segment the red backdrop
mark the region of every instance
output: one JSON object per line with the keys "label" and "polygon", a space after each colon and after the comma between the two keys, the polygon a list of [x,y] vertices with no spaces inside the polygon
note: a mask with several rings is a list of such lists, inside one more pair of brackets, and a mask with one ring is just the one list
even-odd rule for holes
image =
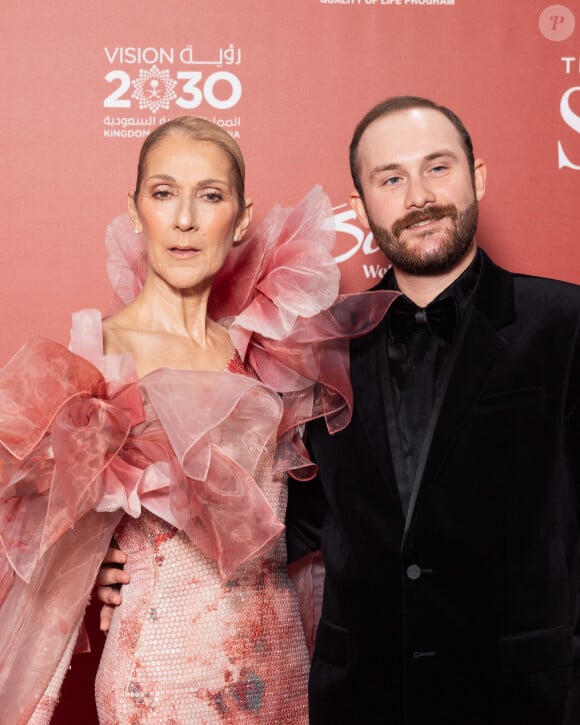
{"label": "red backdrop", "polygon": [[[323,185],[336,209],[339,258],[345,290],[373,286],[387,262],[354,220],[347,203],[350,190],[347,149],[353,127],[369,106],[395,93],[426,95],[458,111],[473,135],[476,153],[488,162],[488,186],[482,209],[478,241],[498,262],[513,269],[580,282],[580,255],[576,222],[580,181],[580,4],[575,0],[556,5],[542,0],[275,0],[236,0],[143,2],[62,0],[58,3],[8,3],[0,15],[2,116],[0,190],[3,238],[0,248],[0,270],[3,319],[0,328],[0,365],[32,334],[43,334],[67,343],[71,311],[96,306],[106,313],[112,298],[105,272],[104,231],[108,222],[126,209],[126,192],[133,187],[137,155],[143,136],[164,119],[185,113],[204,115],[227,127],[243,148],[248,166],[247,192],[254,200],[259,221],[274,203],[292,205],[317,182]],[[90,688],[82,690],[89,656],[78,656],[75,661],[55,723],[76,723],[75,709],[89,725]]]}

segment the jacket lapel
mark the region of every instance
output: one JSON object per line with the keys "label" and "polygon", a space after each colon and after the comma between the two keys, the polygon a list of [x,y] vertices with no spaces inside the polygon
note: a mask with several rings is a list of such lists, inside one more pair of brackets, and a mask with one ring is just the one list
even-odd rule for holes
{"label": "jacket lapel", "polygon": [[352,341],[351,374],[356,411],[369,442],[370,455],[374,456],[377,467],[391,495],[400,503],[395,474],[387,423],[387,413],[391,408],[389,400],[388,370],[385,339],[385,321],[383,320],[373,332],[358,340]]}
{"label": "jacket lapel", "polygon": [[457,353],[439,405],[436,404],[426,435],[425,446],[420,459],[408,511],[405,532],[409,529],[421,486],[435,478],[454,442],[462,430],[464,423],[497,359],[505,348],[505,344],[498,333],[500,329],[514,320],[513,280],[510,274],[493,264],[481,249],[482,269],[473,298],[470,312],[461,330]]}

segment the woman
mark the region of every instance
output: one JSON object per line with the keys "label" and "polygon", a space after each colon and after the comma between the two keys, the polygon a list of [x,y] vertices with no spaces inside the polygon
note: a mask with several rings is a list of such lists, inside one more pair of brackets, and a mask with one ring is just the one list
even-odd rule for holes
{"label": "woman", "polygon": [[[303,422],[324,414],[331,429],[342,427],[351,413],[343,319],[355,335],[376,324],[389,304],[388,296],[338,299],[338,272],[331,258],[332,235],[325,224],[330,207],[316,188],[293,211],[275,210],[255,239],[240,245],[251,221],[252,205],[244,196],[244,162],[236,142],[218,126],[199,118],[181,117],[156,128],[141,149],[135,192],[128,197],[133,240],[128,239],[125,219],[117,219],[108,231],[110,276],[125,307],[103,321],[94,309],[73,315],[70,352],[40,337],[25,346],[1,373],[0,434],[4,454],[1,540],[8,555],[0,572],[1,619],[12,617],[13,627],[0,626],[1,676],[0,710],[8,723],[49,722],[95,575],[113,532],[126,557],[131,580],[112,622],[97,677],[97,708],[102,723],[306,723],[308,654],[294,590],[287,576],[283,530],[286,472],[308,479],[313,471],[299,436]],[[34,379],[34,392],[21,396],[25,377]],[[71,570],[83,577],[71,583]]]}

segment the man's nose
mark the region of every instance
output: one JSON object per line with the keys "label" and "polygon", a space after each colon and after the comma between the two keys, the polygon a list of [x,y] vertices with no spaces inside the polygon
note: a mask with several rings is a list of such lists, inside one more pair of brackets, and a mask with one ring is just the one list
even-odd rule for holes
{"label": "man's nose", "polygon": [[407,208],[422,207],[427,204],[435,202],[436,197],[432,189],[427,180],[423,176],[417,177],[410,177],[407,182],[406,197],[405,201]]}

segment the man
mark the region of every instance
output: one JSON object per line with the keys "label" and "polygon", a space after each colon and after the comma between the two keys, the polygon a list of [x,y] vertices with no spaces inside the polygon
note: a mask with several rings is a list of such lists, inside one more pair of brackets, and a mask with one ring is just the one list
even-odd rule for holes
{"label": "man", "polygon": [[470,136],[455,113],[424,98],[392,97],[371,110],[356,127],[349,151],[355,190],[350,201],[362,224],[369,228],[392,264],[379,287],[403,292],[375,331],[351,344],[351,371],[355,402],[353,419],[347,428],[331,437],[321,421],[309,425],[308,442],[318,466],[324,500],[315,484],[291,483],[287,535],[291,559],[317,548],[319,530],[326,573],[322,609],[310,679],[310,724],[464,725],[578,725],[580,718],[577,619],[579,575],[580,391],[580,288],[567,283],[510,273],[494,265],[475,242],[479,202],[485,194],[486,166],[474,157]]}

